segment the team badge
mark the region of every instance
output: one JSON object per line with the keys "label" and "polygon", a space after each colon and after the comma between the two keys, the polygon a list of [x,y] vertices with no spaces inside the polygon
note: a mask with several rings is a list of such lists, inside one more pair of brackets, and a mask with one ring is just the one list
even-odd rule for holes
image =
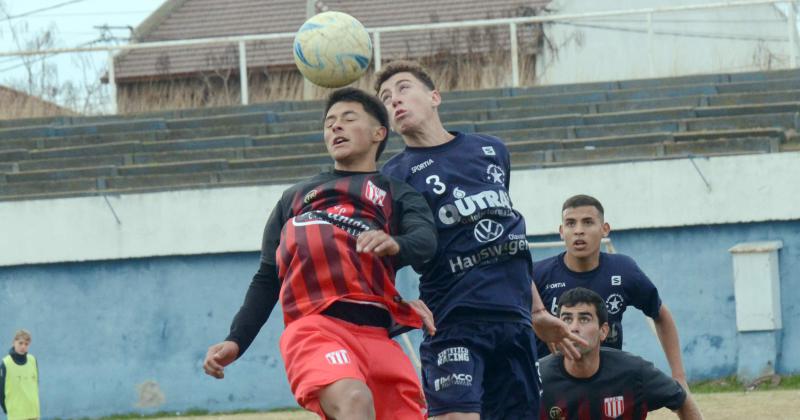
{"label": "team badge", "polygon": [[383,207],[384,198],[386,197],[386,191],[383,190],[375,185],[375,184],[368,180],[366,186],[365,197],[372,202],[377,205]]}
{"label": "team badge", "polygon": [[490,164],[487,168],[486,173],[487,174],[486,179],[496,184],[502,184],[504,181],[505,174],[503,170],[498,166],[494,164]]}
{"label": "team badge", "polygon": [[548,412],[550,420],[564,420],[565,418],[563,411],[561,408],[562,407],[554,406],[550,408]]}
{"label": "team badge", "polygon": [[618,313],[623,310],[623,306],[624,300],[620,294],[613,293],[606,300],[607,310],[609,314],[614,315]]}
{"label": "team badge", "polygon": [[306,194],[303,201],[306,204],[308,204],[315,199],[319,192],[315,189],[313,189]]}
{"label": "team badge", "polygon": [[604,399],[603,407],[603,411],[605,416],[611,418],[616,418],[620,416],[624,413],[624,396],[616,396],[614,397],[608,397]]}

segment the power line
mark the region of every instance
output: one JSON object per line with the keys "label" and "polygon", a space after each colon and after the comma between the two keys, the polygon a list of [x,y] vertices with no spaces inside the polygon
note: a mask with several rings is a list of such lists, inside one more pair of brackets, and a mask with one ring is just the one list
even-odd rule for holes
{"label": "power line", "polygon": [[64,2],[58,4],[30,11],[15,15],[8,15],[4,18],[0,20],[1,21],[7,21],[16,19],[38,13],[43,11],[47,11],[51,10],[65,6],[85,1],[86,0],[72,0]]}

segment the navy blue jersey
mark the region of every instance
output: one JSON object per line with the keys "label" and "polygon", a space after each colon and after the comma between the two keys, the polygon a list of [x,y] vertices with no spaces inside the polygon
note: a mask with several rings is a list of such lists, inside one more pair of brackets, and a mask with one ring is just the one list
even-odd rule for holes
{"label": "navy blue jersey", "polygon": [[420,284],[420,297],[432,311],[437,321],[442,320],[455,308],[469,308],[484,311],[507,312],[525,322],[530,322],[531,294],[531,259],[527,243],[524,218],[513,209],[509,193],[510,158],[507,149],[499,139],[488,135],[455,133],[455,139],[441,145],[427,148],[408,147],[385,164],[381,172],[406,182],[422,194],[432,209],[439,236],[436,256],[423,269]]}
{"label": "navy blue jersey", "polygon": [[[533,277],[543,302],[553,315],[557,315],[557,300],[564,292],[577,287],[587,288],[597,293],[605,300],[608,313],[609,335],[601,345],[621,350],[623,340],[622,319],[624,311],[630,304],[641,310],[647,316],[657,320],[661,305],[661,301],[656,287],[631,258],[625,255],[601,253],[598,267],[588,272],[575,272],[569,269],[564,262],[565,253],[534,263]],[[550,352],[545,343],[539,342],[537,351],[541,358]]]}

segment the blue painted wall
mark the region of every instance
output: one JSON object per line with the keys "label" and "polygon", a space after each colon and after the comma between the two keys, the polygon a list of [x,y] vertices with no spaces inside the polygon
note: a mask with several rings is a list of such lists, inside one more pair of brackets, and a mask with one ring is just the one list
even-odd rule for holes
{"label": "blue painted wall", "polygon": [[[671,310],[678,326],[685,367],[690,381],[736,374],[738,345],[733,280],[732,256],[727,250],[738,243],[766,240],[783,240],[784,246],[779,252],[783,325],[781,333],[781,350],[776,368],[779,373],[800,373],[800,262],[800,222],[786,222],[704,226],[612,232],[610,236],[617,252],[633,257],[658,288],[663,301]],[[636,308],[628,308],[622,325],[625,331],[624,349],[640,355],[654,362],[660,368],[668,372],[668,365],[656,337],[647,325],[645,318]],[[554,250],[536,250],[533,260],[539,260],[562,251]],[[559,239],[552,237],[533,238],[538,241]]]}
{"label": "blue painted wall", "polygon": [[[241,253],[0,268],[0,343],[8,350],[15,329],[23,327],[33,332],[31,351],[40,361],[43,414],[46,418],[92,416],[129,412],[181,411],[196,407],[213,411],[294,406],[276,344],[283,326],[280,312],[276,310],[248,353],[227,370],[225,380],[217,381],[202,373],[202,362],[208,345],[223,339],[258,264],[258,253]],[[800,373],[800,222],[778,222],[612,232],[612,238],[617,251],[632,256],[660,289],[663,301],[670,307],[678,323],[687,371],[691,381],[736,373],[737,340],[730,247],[743,241],[782,240],[785,247],[779,252],[784,326],[777,368],[780,373]],[[656,339],[638,311],[632,308],[625,314],[625,349],[642,355],[666,370],[667,365]],[[136,386],[153,381],[165,396],[165,403],[156,409],[138,407],[143,396]],[[399,289],[408,297],[415,296],[415,276],[405,270],[398,278]],[[535,260],[559,252],[555,249],[548,251],[536,250]],[[556,239],[541,236],[537,241]]]}

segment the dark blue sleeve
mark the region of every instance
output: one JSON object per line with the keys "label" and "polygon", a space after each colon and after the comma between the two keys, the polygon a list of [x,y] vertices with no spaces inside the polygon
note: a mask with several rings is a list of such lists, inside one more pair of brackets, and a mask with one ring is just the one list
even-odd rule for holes
{"label": "dark blue sleeve", "polygon": [[659,319],[658,318],[661,305],[661,300],[658,291],[656,287],[649,278],[638,266],[632,259],[629,259],[632,267],[633,274],[635,281],[633,285],[631,297],[632,297],[632,305],[640,310],[647,316],[655,320]]}
{"label": "dark blue sleeve", "polygon": [[5,389],[6,369],[5,364],[0,359],[0,406],[5,414],[7,413],[5,405],[5,394],[4,387]]}

